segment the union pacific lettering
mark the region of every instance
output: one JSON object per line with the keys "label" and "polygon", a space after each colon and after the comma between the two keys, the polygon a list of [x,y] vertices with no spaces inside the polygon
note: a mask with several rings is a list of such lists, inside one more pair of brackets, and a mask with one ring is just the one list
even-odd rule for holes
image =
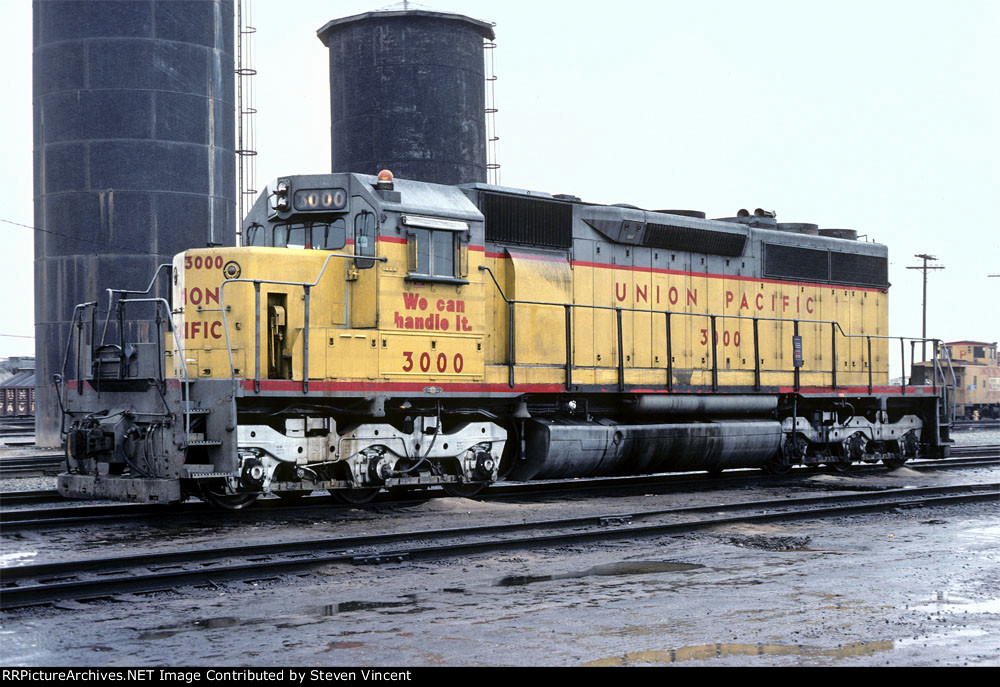
{"label": "union pacific lettering", "polygon": [[220,320],[209,322],[189,322],[185,321],[184,327],[185,331],[185,339],[189,341],[194,340],[199,340],[222,339],[224,335],[223,324]]}
{"label": "union pacific lettering", "polygon": [[[759,312],[782,313],[789,312],[815,314],[817,298],[796,296],[793,302],[790,296],[773,294],[768,298],[764,293],[757,293],[751,296],[727,290],[724,297],[726,310],[737,308],[741,312]],[[652,287],[648,285],[636,285],[633,303],[637,306],[642,304],[659,305],[668,304],[672,306],[698,306],[699,293],[697,288],[692,289],[686,288],[682,289],[672,286],[668,289],[662,289],[660,285]],[[620,303],[625,303],[629,296],[629,285],[625,283],[615,282],[615,298]]]}
{"label": "union pacific lettering", "polygon": [[[764,312],[768,300],[764,294],[759,293],[754,296],[751,308],[751,303],[746,294],[742,295],[738,306],[741,313],[745,311],[753,311]],[[779,312],[784,313],[792,309],[792,303],[789,296],[783,295],[779,298],[777,294],[772,294],[770,300],[770,312],[775,313]],[[816,299],[812,296],[804,299],[800,296],[796,296],[794,306],[794,312],[799,313],[804,312],[814,315]],[[728,311],[736,302],[737,296],[734,292],[726,290],[725,295],[725,306]]]}
{"label": "union pacific lettering", "polygon": [[220,287],[212,289],[195,287],[190,289],[184,288],[182,292],[182,298],[184,306],[189,304],[197,306],[200,305],[220,304]]}
{"label": "union pacific lettering", "polygon": [[[662,300],[663,292],[658,284],[653,291],[653,304],[660,304],[667,301],[671,305],[678,305],[681,301],[681,291],[676,287],[670,287],[665,293],[666,301]],[[635,304],[644,303],[650,303],[649,285],[636,285],[635,290]],[[615,282],[615,295],[618,302],[623,303],[628,299],[628,284]],[[689,306],[698,306],[698,288],[684,290],[686,294],[685,304]]]}
{"label": "union pacific lettering", "polygon": [[[194,286],[186,287],[181,290],[181,299],[184,306],[194,306],[191,310],[185,310],[184,337],[187,342],[210,341],[225,339],[225,329],[221,318],[215,313],[198,312],[203,309],[221,308],[220,285],[214,286]],[[186,255],[185,260],[186,281],[195,283],[207,281],[215,281],[215,276],[219,275],[225,261],[221,255],[197,256]]]}

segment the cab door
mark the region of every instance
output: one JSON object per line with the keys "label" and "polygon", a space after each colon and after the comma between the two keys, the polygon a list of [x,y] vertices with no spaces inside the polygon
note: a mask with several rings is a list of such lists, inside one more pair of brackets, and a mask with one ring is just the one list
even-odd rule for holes
{"label": "cab door", "polygon": [[355,329],[374,328],[378,326],[378,262],[372,258],[377,257],[377,243],[379,223],[376,211],[360,196],[353,196],[355,210],[353,228],[355,259],[349,267],[349,316],[350,328]]}

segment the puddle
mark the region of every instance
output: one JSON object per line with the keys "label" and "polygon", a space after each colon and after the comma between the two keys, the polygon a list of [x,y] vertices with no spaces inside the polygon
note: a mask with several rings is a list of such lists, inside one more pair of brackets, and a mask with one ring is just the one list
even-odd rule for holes
{"label": "puddle", "polygon": [[596,576],[615,576],[638,575],[656,573],[681,572],[704,568],[704,565],[675,562],[621,562],[591,567],[583,571],[542,576],[512,576],[504,577],[495,584],[499,586],[520,586],[540,582],[565,579],[572,579]]}
{"label": "puddle", "polygon": [[915,610],[929,612],[968,613],[1000,614],[1000,598],[975,601],[958,597],[948,597],[942,592],[938,592],[936,599],[926,604],[913,607]]}
{"label": "puddle", "polygon": [[37,556],[37,552],[32,551],[30,552],[16,552],[0,554],[0,567],[13,567],[17,565],[25,564],[33,558]]}
{"label": "puddle", "polygon": [[1000,526],[988,526],[986,527],[966,529],[958,534],[959,538],[968,540],[979,541],[988,544],[995,544],[1000,543]]}
{"label": "puddle", "polygon": [[140,640],[159,640],[169,638],[181,633],[188,632],[272,624],[279,628],[292,628],[322,622],[316,618],[331,617],[339,614],[360,611],[369,611],[384,612],[389,615],[399,614],[422,613],[428,609],[418,606],[417,596],[406,595],[399,601],[376,602],[372,601],[350,601],[327,605],[313,610],[311,615],[284,616],[265,618],[244,619],[228,616],[198,619],[188,623],[152,628],[139,634]]}
{"label": "puddle", "polygon": [[203,620],[197,620],[193,622],[196,628],[203,629],[213,629],[234,627],[242,624],[238,618],[232,617],[220,617]]}
{"label": "puddle", "polygon": [[139,640],[155,640],[171,638],[183,630],[165,630],[163,631],[150,631],[144,632],[139,635]]}
{"label": "puddle", "polygon": [[952,632],[919,636],[911,639],[902,639],[897,641],[897,645],[901,648],[905,647],[916,646],[926,647],[928,644],[933,645],[947,645],[952,644],[962,639],[970,640],[976,638],[990,637],[990,633],[983,630],[971,629],[964,629]]}
{"label": "puddle", "polygon": [[749,535],[732,535],[728,537],[729,543],[739,547],[781,552],[798,551],[807,551],[807,545],[811,542],[811,537]]}
{"label": "puddle", "polygon": [[328,605],[324,609],[324,615],[331,616],[340,613],[405,607],[413,605],[416,602],[379,602],[357,601],[351,601]]}
{"label": "puddle", "polygon": [[421,613],[426,609],[418,607],[418,598],[414,595],[406,595],[399,601],[349,601],[325,605],[320,612],[321,616],[328,617],[343,613],[362,611],[384,611],[393,615],[392,609],[408,609],[393,613]]}
{"label": "puddle", "polygon": [[358,641],[336,641],[334,642],[329,642],[325,650],[324,650],[319,653],[325,653],[339,649],[348,649],[364,647],[366,643]]}
{"label": "puddle", "polygon": [[186,624],[160,627],[140,633],[139,640],[158,640],[172,637],[180,633],[198,630],[225,629],[239,626],[264,624],[273,621],[273,619],[258,619],[244,620],[234,617],[214,617],[216,618],[199,619]]}
{"label": "puddle", "polygon": [[589,667],[612,666],[626,666],[644,664],[669,664],[695,660],[708,660],[736,656],[794,656],[844,658],[872,655],[881,652],[892,650],[895,646],[893,641],[875,641],[849,644],[841,647],[828,649],[813,646],[772,644],[713,644],[683,647],[669,650],[632,652],[621,656],[615,656],[596,660],[583,664]]}

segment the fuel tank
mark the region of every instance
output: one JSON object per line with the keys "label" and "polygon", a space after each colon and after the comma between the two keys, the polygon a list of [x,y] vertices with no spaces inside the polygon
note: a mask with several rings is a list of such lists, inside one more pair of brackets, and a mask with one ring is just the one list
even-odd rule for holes
{"label": "fuel tank", "polygon": [[642,474],[662,472],[705,471],[763,466],[778,454],[782,436],[780,423],[768,420],[734,420],[661,424],[622,425],[606,421],[554,421],[535,419],[525,423],[525,457],[517,463],[509,475],[509,479],[519,480]]}

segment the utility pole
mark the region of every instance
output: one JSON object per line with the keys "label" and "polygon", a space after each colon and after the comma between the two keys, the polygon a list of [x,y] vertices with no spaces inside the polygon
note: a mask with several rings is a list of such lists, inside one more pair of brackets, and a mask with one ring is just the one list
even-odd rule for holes
{"label": "utility pole", "polygon": [[925,254],[919,254],[914,256],[923,260],[923,265],[914,267],[906,267],[910,270],[919,270],[923,271],[923,314],[922,343],[922,361],[926,361],[927,317],[927,296],[928,270],[940,270],[947,269],[943,266],[929,266],[927,261],[938,261],[936,257]]}

